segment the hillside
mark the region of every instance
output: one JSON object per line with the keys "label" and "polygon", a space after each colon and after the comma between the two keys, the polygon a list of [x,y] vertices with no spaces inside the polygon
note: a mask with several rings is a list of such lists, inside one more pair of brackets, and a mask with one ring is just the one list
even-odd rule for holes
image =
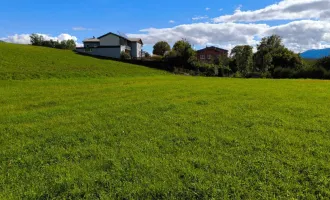
{"label": "hillside", "polygon": [[177,76],[143,67],[76,55],[73,52],[21,45],[0,44],[0,71],[2,79],[21,79],[17,80],[0,80],[0,199],[330,199],[330,101],[330,81],[307,80],[236,79]]}
{"label": "hillside", "polygon": [[124,77],[145,76],[149,76],[165,74],[165,72],[144,67],[125,63],[108,60],[103,60],[85,56],[78,55],[71,51],[67,50],[61,50],[43,47],[39,47],[27,45],[21,45],[5,43],[0,43],[0,80],[14,79],[18,80],[29,79],[65,78],[100,77]]}
{"label": "hillside", "polygon": [[328,49],[315,49],[306,51],[300,54],[302,58],[309,59],[319,59],[323,57],[328,56],[330,55],[330,48],[326,48]]}

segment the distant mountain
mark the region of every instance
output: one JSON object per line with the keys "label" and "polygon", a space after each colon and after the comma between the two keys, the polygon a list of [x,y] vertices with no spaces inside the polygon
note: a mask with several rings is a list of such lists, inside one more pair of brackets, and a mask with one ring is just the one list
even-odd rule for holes
{"label": "distant mountain", "polygon": [[300,54],[302,58],[309,59],[318,59],[326,56],[330,56],[330,48],[326,48],[328,49],[319,49],[309,50]]}

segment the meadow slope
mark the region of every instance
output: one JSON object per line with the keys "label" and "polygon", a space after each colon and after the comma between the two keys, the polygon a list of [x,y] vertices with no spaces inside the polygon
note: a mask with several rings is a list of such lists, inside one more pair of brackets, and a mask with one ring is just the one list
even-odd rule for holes
{"label": "meadow slope", "polygon": [[76,55],[72,52],[18,45],[0,44],[0,97],[0,199],[213,199],[330,199],[330,82],[316,80],[279,80],[212,78],[177,76],[144,67]]}

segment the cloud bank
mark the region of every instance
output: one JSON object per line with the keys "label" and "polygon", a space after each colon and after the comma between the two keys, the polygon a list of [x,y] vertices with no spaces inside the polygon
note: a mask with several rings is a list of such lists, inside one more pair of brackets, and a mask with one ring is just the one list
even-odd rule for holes
{"label": "cloud bank", "polygon": [[[273,34],[280,35],[283,39],[284,44],[290,49],[296,52],[301,52],[310,49],[316,49],[330,47],[330,0],[283,0],[277,3],[258,10],[250,11],[241,11],[241,7],[237,8],[232,15],[225,15],[218,17],[212,19],[211,23],[202,23],[184,24],[169,28],[149,28],[141,30],[139,34],[129,34],[129,37],[139,37],[143,39],[145,44],[153,44],[160,40],[164,40],[172,44],[176,41],[184,38],[196,45],[214,45],[229,49],[236,45],[242,45],[246,44],[254,46],[259,42],[262,37],[269,36]],[[278,25],[269,25],[268,21],[276,21]],[[289,22],[282,22],[278,20],[289,20]],[[200,19],[196,17],[196,20]]]}
{"label": "cloud bank", "polygon": [[[0,38],[0,40],[11,43],[24,44],[31,44],[30,39],[30,34],[14,34],[16,35],[9,36],[2,38]],[[38,35],[42,35],[43,36],[45,40],[49,40],[60,41],[67,40],[71,39],[75,41],[77,46],[81,46],[83,44],[78,43],[78,38],[69,34],[63,33],[59,35],[54,37],[50,35],[37,33]]]}

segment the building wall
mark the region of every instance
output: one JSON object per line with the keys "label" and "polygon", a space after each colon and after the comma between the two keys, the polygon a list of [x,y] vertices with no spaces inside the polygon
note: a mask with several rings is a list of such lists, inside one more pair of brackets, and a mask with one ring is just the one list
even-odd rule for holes
{"label": "building wall", "polygon": [[133,55],[130,55],[134,58],[139,58],[141,57],[142,45],[140,43],[136,42],[132,42],[131,45],[132,43],[131,48],[132,48],[131,53]]}
{"label": "building wall", "polygon": [[120,46],[116,46],[114,47],[91,48],[77,48],[76,51],[88,54],[97,56],[101,56],[113,58],[120,58],[121,48]]}
{"label": "building wall", "polygon": [[100,39],[100,45],[103,46],[107,46],[120,45],[120,38],[117,36],[110,34],[101,38]]}
{"label": "building wall", "polygon": [[100,43],[98,42],[84,42],[84,47],[96,47],[100,46]]}
{"label": "building wall", "polygon": [[[205,49],[201,51],[198,51],[197,54],[197,59],[203,61],[209,61],[213,59],[222,55],[227,56],[228,56],[228,51],[220,51],[220,52],[213,49]],[[201,55],[204,55],[205,59],[201,59]],[[208,55],[212,56],[211,57],[211,59],[208,58]]]}

